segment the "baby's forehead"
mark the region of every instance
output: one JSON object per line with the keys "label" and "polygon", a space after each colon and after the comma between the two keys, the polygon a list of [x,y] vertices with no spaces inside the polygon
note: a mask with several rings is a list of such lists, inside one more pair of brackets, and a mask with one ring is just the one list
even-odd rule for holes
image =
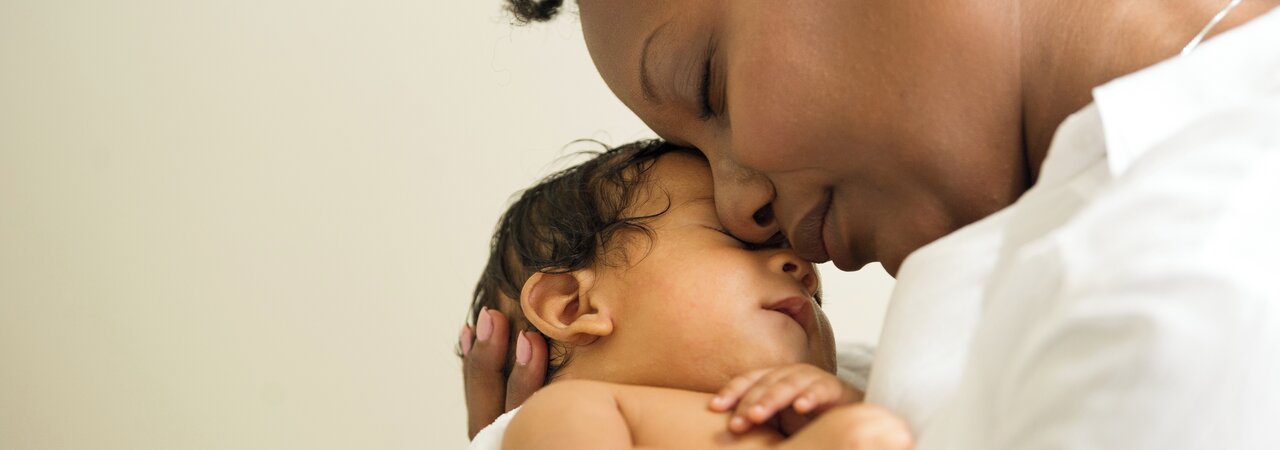
{"label": "baby's forehead", "polygon": [[714,202],[713,188],[714,184],[709,164],[706,160],[693,155],[681,153],[670,153],[659,158],[650,170],[646,181],[651,184],[680,197],[685,201],[697,198],[707,198]]}
{"label": "baby's forehead", "polygon": [[646,175],[644,184],[636,193],[629,208],[631,214],[640,215],[664,215],[685,210],[694,210],[699,214],[715,214],[715,202],[710,171],[704,161],[688,155],[672,154],[659,159]]}

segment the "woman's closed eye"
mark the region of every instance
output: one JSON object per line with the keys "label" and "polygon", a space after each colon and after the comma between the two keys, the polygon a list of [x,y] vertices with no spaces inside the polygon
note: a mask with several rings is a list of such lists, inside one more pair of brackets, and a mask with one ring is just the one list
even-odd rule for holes
{"label": "woman's closed eye", "polygon": [[698,91],[698,103],[701,107],[700,119],[706,121],[723,114],[725,106],[725,84],[722,70],[717,70],[716,57],[717,44],[714,39],[708,44],[703,73]]}

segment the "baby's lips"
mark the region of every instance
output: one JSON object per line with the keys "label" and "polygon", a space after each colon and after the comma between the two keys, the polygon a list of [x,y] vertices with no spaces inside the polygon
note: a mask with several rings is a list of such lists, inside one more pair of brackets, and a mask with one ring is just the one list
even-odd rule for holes
{"label": "baby's lips", "polygon": [[812,302],[809,298],[801,296],[791,296],[764,305],[764,309],[778,312],[787,315],[801,325],[807,332],[812,329],[813,318]]}

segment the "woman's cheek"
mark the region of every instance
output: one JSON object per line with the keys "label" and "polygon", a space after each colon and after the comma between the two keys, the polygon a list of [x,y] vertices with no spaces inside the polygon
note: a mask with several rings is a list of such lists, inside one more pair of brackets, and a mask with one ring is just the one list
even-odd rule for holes
{"label": "woman's cheek", "polygon": [[[730,132],[729,156],[740,166],[766,173],[777,173],[812,166],[820,149],[838,146],[846,137],[841,134],[850,128],[849,123],[843,123],[850,108],[837,106],[836,93],[813,88],[830,84],[824,81],[822,75],[814,72],[820,69],[801,61],[784,59],[795,56],[780,56],[781,62],[750,56],[736,63],[729,76],[731,85],[727,100]],[[776,42],[768,47],[778,47]]]}
{"label": "woman's cheek", "polygon": [[876,135],[882,127],[870,125],[880,120],[878,108],[869,108],[872,98],[886,91],[868,85],[885,78],[881,68],[865,62],[846,48],[859,41],[853,38],[847,15],[858,15],[857,9],[836,6],[831,1],[797,0],[780,9],[767,2],[759,2],[760,8],[742,7],[732,31],[732,39],[726,43],[728,95],[729,157],[743,167],[772,174],[821,165],[826,168],[847,156],[845,150],[852,148],[877,148]]}

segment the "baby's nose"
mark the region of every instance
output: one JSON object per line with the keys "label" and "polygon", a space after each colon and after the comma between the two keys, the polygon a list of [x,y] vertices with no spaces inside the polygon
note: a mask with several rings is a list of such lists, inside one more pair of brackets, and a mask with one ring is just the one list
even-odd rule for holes
{"label": "baby's nose", "polygon": [[780,250],[770,258],[769,264],[772,270],[787,274],[801,284],[807,294],[814,295],[817,290],[818,280],[813,264],[801,258],[793,251],[789,249]]}

